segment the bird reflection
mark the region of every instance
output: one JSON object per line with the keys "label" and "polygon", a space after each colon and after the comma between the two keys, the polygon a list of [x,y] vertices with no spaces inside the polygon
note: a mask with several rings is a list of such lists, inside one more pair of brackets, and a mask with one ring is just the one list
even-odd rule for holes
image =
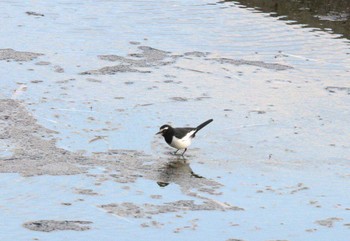
{"label": "bird reflection", "polygon": [[194,173],[189,164],[186,160],[181,159],[177,159],[170,162],[165,163],[164,165],[159,168],[159,181],[157,181],[157,183],[160,187],[164,187],[168,185],[172,182],[179,184],[181,186],[186,182],[187,182],[189,178],[203,178],[203,177],[195,173]]}

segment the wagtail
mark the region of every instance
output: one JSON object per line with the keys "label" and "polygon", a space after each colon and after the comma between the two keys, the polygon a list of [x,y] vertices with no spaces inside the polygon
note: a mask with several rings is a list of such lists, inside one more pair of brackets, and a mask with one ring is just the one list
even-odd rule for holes
{"label": "wagtail", "polygon": [[169,125],[166,124],[160,127],[160,131],[155,134],[161,134],[164,138],[168,145],[172,147],[177,149],[174,154],[176,154],[180,149],[184,149],[183,153],[180,155],[184,158],[184,154],[187,150],[191,143],[193,138],[194,138],[196,133],[201,129],[213,121],[213,119],[209,119],[195,128],[188,127],[178,128],[174,128]]}

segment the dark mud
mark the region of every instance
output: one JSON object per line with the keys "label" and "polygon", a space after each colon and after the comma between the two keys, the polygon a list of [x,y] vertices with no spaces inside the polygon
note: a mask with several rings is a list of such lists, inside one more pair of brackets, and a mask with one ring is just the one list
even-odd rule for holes
{"label": "dark mud", "polygon": [[23,226],[24,227],[31,230],[36,231],[44,232],[61,231],[71,230],[74,231],[85,231],[91,229],[91,227],[87,225],[94,223],[90,221],[66,221],[46,220],[39,220],[37,221],[33,221],[24,223]]}

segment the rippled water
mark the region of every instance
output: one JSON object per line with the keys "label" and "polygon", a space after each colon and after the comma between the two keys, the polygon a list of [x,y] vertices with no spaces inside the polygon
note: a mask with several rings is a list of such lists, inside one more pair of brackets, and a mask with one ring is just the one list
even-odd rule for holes
{"label": "rippled water", "polygon": [[[277,17],[281,20],[290,20],[295,23],[300,24],[306,27],[311,27],[316,28],[339,35],[348,39],[350,38],[350,5],[349,1],[343,0],[337,0],[333,1],[327,0],[315,0],[305,1],[299,0],[295,1],[265,0],[244,0],[240,1],[234,1],[240,3],[244,7],[252,7],[260,11],[266,12],[272,16]],[[227,2],[233,2],[231,1],[224,1]]]}
{"label": "rippled water", "polygon": [[[154,136],[160,125],[171,122],[175,125],[196,125],[209,118],[215,120],[198,134],[192,148],[188,150],[188,160],[193,171],[199,175],[222,184],[218,194],[199,193],[218,202],[242,207],[244,211],[186,211],[153,215],[151,220],[116,216],[104,211],[99,205],[124,202],[161,204],[181,200],[193,200],[198,203],[203,200],[184,193],[177,179],[171,179],[168,186],[160,188],[153,179],[139,178],[136,182],[125,185],[115,182],[105,182],[95,186],[95,178],[87,175],[22,177],[17,174],[1,174],[0,240],[26,240],[36,238],[40,240],[60,240],[64,237],[70,240],[115,240],[116,236],[123,240],[153,240],[161,237],[167,240],[190,239],[221,240],[237,239],[248,240],[345,240],[349,235],[348,165],[350,153],[349,97],[350,55],[349,40],[315,28],[280,20],[270,14],[244,7],[236,2],[184,1],[51,1],[43,3],[16,1],[5,1],[1,8],[0,47],[45,54],[30,62],[0,61],[0,97],[24,100],[27,109],[37,118],[39,123],[58,132],[59,146],[70,151],[82,150],[88,154],[115,149],[128,149],[142,151],[154,158],[169,158],[165,143]],[[33,232],[22,227],[22,223],[43,219],[92,220],[91,230],[82,232],[60,231],[49,233]],[[113,74],[81,75],[85,72],[139,60],[143,49],[159,49],[166,57],[160,61],[146,60],[153,65],[131,64],[137,71],[118,72]],[[0,142],[0,159],[11,155],[10,143]],[[92,189],[101,195],[95,196],[76,193],[76,189]],[[98,55],[117,55],[121,62],[114,62],[99,58]],[[153,195],[161,195],[162,199],[149,198]],[[30,10],[40,15],[26,14]],[[61,203],[73,203],[69,207]]]}

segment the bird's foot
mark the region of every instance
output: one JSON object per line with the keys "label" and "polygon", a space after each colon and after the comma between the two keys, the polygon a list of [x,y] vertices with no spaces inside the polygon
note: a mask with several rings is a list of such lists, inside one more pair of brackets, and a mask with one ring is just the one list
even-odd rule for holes
{"label": "bird's foot", "polygon": [[185,149],[181,155],[183,159],[185,159],[184,154],[187,150],[187,148],[185,148]]}

